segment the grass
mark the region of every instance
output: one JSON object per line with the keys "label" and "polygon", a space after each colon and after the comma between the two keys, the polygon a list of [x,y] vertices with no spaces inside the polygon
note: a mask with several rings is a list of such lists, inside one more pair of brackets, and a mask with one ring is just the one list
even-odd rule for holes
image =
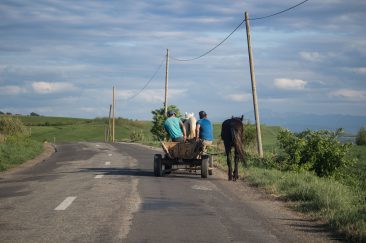
{"label": "grass", "polygon": [[30,139],[26,137],[17,137],[16,136],[7,138],[4,142],[0,143],[0,172],[11,168],[26,161],[34,158],[41,153],[43,148],[42,143]]}
{"label": "grass", "polygon": [[247,174],[246,178],[251,184],[265,189],[271,193],[276,194],[285,199],[297,202],[295,209],[304,212],[309,213],[313,216],[327,221],[332,228],[346,235],[349,240],[358,241],[362,241],[366,239],[366,224],[365,220],[366,214],[366,209],[365,205],[354,191],[348,187],[336,181],[329,179],[321,178],[309,173],[281,172],[277,170],[272,170],[256,168],[250,168]]}
{"label": "grass", "polygon": [[[39,141],[61,142],[94,141],[105,141],[105,133],[108,126],[108,120],[103,118],[91,119],[66,118],[56,117],[32,117],[23,116],[19,117],[28,128],[32,139]],[[126,119],[118,118],[115,123],[115,139],[118,141],[123,141],[130,140],[130,137],[133,131],[141,131],[143,135],[143,140],[149,141],[153,139],[150,131],[152,123],[148,121],[135,121]]]}
{"label": "grass", "polygon": [[[345,235],[349,241],[362,242],[366,241],[366,185],[365,181],[366,165],[366,146],[353,146],[353,154],[358,157],[358,161],[352,169],[347,175],[348,180],[344,180],[338,181],[333,178],[321,178],[309,172],[287,172],[274,169],[263,168],[263,164],[259,164],[260,160],[249,161],[250,166],[245,168],[241,163],[239,167],[239,174],[240,178],[248,181],[250,185],[264,189],[267,193],[276,195],[286,201],[291,201],[295,203],[294,209],[309,214],[314,217],[326,221],[332,229]],[[226,160],[225,156],[215,156],[215,162],[218,167],[227,170]],[[271,159],[269,154],[267,160]]]}

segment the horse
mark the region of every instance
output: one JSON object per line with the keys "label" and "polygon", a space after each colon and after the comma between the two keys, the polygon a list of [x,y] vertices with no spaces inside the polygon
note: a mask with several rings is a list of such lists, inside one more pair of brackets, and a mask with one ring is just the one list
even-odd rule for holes
{"label": "horse", "polygon": [[[231,180],[236,181],[238,178],[238,161],[241,160],[245,164],[244,148],[242,138],[243,140],[243,130],[244,132],[243,123],[243,116],[239,117],[233,117],[230,119],[225,120],[222,124],[221,137],[224,143],[227,160],[228,170],[228,180],[231,181]],[[231,150],[233,146],[235,150],[234,162],[235,164],[234,168],[234,172],[232,171],[231,160]]]}
{"label": "horse", "polygon": [[183,123],[185,127],[187,135],[187,139],[194,139],[196,135],[196,121],[197,123],[195,116],[194,118],[194,113],[187,113],[186,111],[185,115],[185,119]]}

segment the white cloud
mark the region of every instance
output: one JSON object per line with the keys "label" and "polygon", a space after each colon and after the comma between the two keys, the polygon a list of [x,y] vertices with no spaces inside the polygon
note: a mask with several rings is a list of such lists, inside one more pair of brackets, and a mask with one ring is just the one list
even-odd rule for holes
{"label": "white cloud", "polygon": [[303,80],[297,79],[292,79],[283,78],[279,79],[275,79],[274,81],[274,84],[277,88],[285,90],[304,90],[307,83],[308,82]]}
{"label": "white cloud", "polygon": [[366,91],[349,89],[340,89],[330,93],[330,96],[337,97],[341,97],[348,100],[353,101],[366,101]]}
{"label": "white cloud", "polygon": [[23,87],[12,85],[8,85],[10,86],[6,86],[0,87],[0,94],[9,95],[17,95],[22,94],[27,92],[27,89]]}
{"label": "white cloud", "polygon": [[348,71],[360,74],[366,74],[366,67],[359,67],[357,68],[345,68],[346,71]]}
{"label": "white cloud", "polygon": [[325,56],[321,54],[318,52],[300,52],[299,54],[302,59],[307,61],[316,62],[320,62],[324,60]]}
{"label": "white cloud", "polygon": [[54,82],[56,83],[46,82],[41,81],[39,82],[33,82],[32,85],[33,90],[38,93],[44,94],[51,93],[55,93],[59,92],[75,90],[76,88],[73,84],[64,82]]}
{"label": "white cloud", "polygon": [[252,97],[251,94],[229,94],[231,95],[227,95],[225,99],[232,101],[238,102],[249,101],[251,98]]}

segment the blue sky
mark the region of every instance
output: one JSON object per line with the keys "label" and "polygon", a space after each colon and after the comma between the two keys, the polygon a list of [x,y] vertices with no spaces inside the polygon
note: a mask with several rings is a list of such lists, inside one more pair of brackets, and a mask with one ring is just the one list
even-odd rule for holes
{"label": "blue sky", "polygon": [[[0,0],[0,111],[24,114],[35,112],[43,115],[93,118],[107,116],[112,97],[112,86],[116,86],[117,94],[116,115],[133,119],[152,119],[151,110],[162,107],[164,96],[165,63],[151,82],[139,95],[131,99],[146,83],[164,60],[167,47],[174,58],[190,58],[198,56],[215,46],[233,31],[243,20],[244,11],[248,11],[250,18],[262,17],[290,7],[300,2],[295,0],[219,1],[198,0],[118,1]],[[283,14],[261,20],[251,21],[252,41],[260,111],[265,117],[291,113],[366,116],[366,29],[365,24],[366,2],[359,0],[310,0],[304,4]],[[180,62],[171,58],[169,69],[169,92],[168,103],[177,105],[182,112],[198,112],[204,109],[214,121],[221,121],[226,117],[243,114],[249,118],[253,117],[250,77],[244,23],[228,40],[208,55],[190,62]]]}

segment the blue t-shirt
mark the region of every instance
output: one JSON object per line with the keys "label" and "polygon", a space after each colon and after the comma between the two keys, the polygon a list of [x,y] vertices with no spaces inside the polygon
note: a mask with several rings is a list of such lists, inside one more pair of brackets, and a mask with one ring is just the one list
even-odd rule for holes
{"label": "blue t-shirt", "polygon": [[165,129],[168,133],[171,139],[175,139],[181,137],[183,137],[183,134],[180,127],[180,119],[176,117],[169,117],[164,123],[164,127]]}
{"label": "blue t-shirt", "polygon": [[200,125],[199,138],[209,141],[213,141],[213,128],[211,123],[208,119],[204,118],[197,121],[197,125]]}

